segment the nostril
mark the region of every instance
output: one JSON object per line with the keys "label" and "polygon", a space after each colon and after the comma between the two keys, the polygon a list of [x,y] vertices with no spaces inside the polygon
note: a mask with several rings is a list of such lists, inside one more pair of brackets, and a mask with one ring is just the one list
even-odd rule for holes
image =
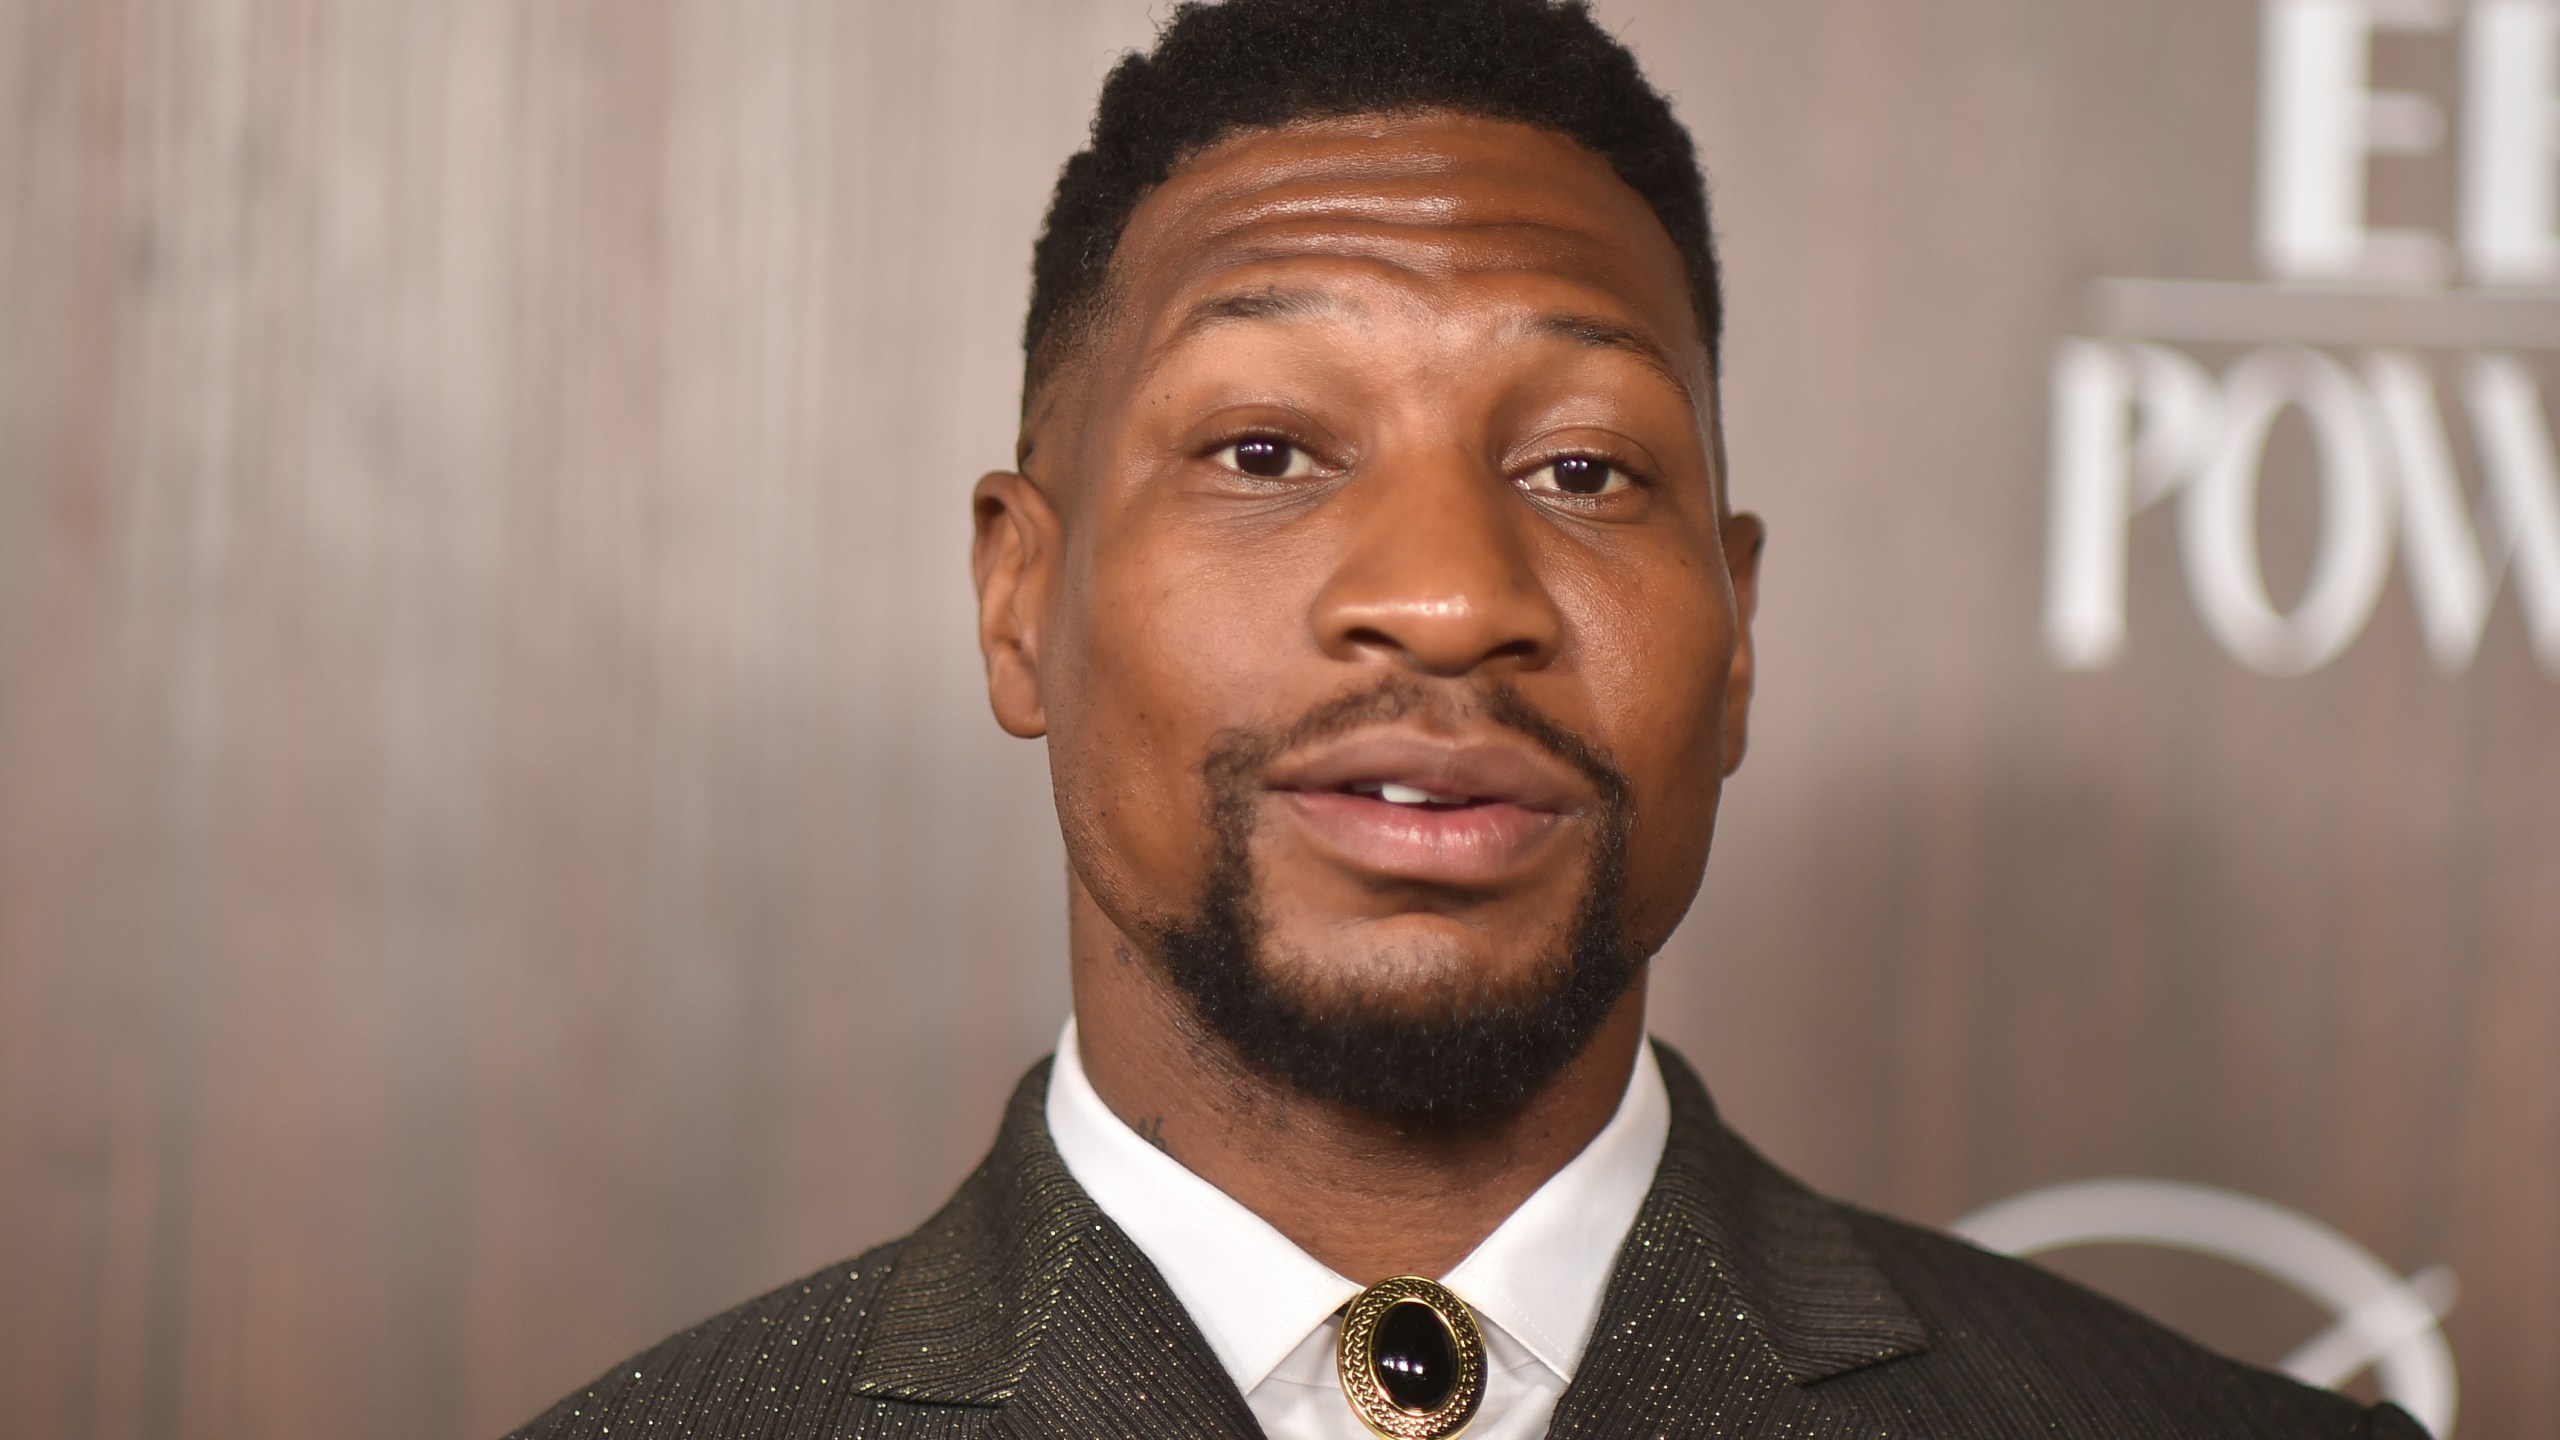
{"label": "nostril", "polygon": [[1319,648],[1337,660],[1356,661],[1365,656],[1389,658],[1433,675],[1459,675],[1489,663],[1509,668],[1539,669],[1551,661],[1564,629],[1561,615],[1543,586],[1504,583],[1426,584],[1431,577],[1386,572],[1373,565],[1337,575],[1316,598],[1310,625]]}
{"label": "nostril", "polygon": [[1547,659],[1550,646],[1536,635],[1523,634],[1486,646],[1482,636],[1445,633],[1428,626],[1353,625],[1336,632],[1337,653],[1346,656],[1360,652],[1378,652],[1397,656],[1434,673],[1453,673],[1489,663],[1506,662],[1535,669]]}

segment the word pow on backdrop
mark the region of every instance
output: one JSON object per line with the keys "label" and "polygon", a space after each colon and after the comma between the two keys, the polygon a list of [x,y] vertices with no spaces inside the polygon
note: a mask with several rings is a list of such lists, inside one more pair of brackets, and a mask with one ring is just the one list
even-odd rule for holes
{"label": "word pow on backdrop", "polygon": [[[2502,591],[2512,593],[2541,667],[2560,676],[2560,472],[2549,415],[2527,357],[2560,352],[2560,0],[2265,0],[2256,242],[2265,282],[2115,279],[2094,286],[2102,337],[2066,340],[2055,362],[2046,645],[2062,666],[2093,670],[2113,664],[2127,642],[2127,552],[2135,515],[2173,498],[2189,592],[2203,625],[2236,661],[2272,676],[2304,675],[2338,657],[2366,627],[2398,557],[2429,653],[2450,674],[2470,665]],[[2459,209],[2447,234],[2371,225],[2365,196],[2372,157],[2427,155],[2449,145],[2446,108],[2422,94],[2374,89],[2369,78],[2376,37],[2384,31],[2432,32],[2461,48]],[[2308,583],[2289,609],[2270,598],[2257,532],[2261,473],[2272,426],[2290,409],[2308,423],[2317,456],[2322,511]],[[2252,346],[2216,375],[2178,345]],[[2455,425],[2467,425],[2478,483],[2468,485],[2455,460]]]}

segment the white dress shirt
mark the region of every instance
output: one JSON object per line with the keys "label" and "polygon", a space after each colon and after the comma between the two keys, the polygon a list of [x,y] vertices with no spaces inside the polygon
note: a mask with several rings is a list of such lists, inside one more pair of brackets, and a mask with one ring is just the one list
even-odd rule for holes
{"label": "white dress shirt", "polygon": [[[1373,1440],[1340,1392],[1334,1359],[1339,1309],[1363,1288],[1310,1256],[1261,1218],[1142,1138],[1102,1102],[1082,1067],[1072,1018],[1060,1037],[1046,1102],[1046,1119],[1057,1150],[1077,1182],[1150,1259],[1189,1313],[1272,1440]],[[1465,1440],[1529,1440],[1542,1434],[1590,1339],[1617,1254],[1650,1187],[1669,1131],[1669,1103],[1650,1045],[1641,1048],[1620,1107],[1598,1135],[1441,1280],[1471,1307],[1486,1343],[1488,1372],[1482,1403]]]}

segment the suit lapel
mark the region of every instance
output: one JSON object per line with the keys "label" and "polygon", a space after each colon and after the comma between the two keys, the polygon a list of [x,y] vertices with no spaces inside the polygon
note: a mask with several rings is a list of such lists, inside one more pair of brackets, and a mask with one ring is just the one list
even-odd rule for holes
{"label": "suit lapel", "polygon": [[1883,1274],[1845,1213],[1776,1170],[1723,1127],[1695,1074],[1669,1048],[1656,1046],[1673,1105],[1672,1129],[1655,1183],[1622,1251],[1590,1346],[1555,1415],[1550,1434],[1557,1437],[1650,1436],[1890,1436],[1888,1426],[1825,1397],[1815,1381],[1926,1349],[1928,1334]]}
{"label": "suit lapel", "polygon": [[[1016,1397],[1003,1409],[1001,1433],[1024,1437],[1125,1437],[1129,1440],[1158,1440],[1170,1436],[1261,1440],[1261,1428],[1205,1339],[1135,1246],[1113,1227],[1060,1292],[1048,1333]],[[1135,1265],[1123,1265],[1118,1255],[1102,1258],[1107,1250],[1125,1251]]]}
{"label": "suit lapel", "polygon": [[852,1388],[862,1398],[950,1408],[954,1428],[1014,1435],[1144,1440],[1171,1435],[1259,1440],[1259,1427],[1210,1348],[1148,1260],[1073,1181],[1048,1138],[1044,1110],[1049,1068],[1043,1062],[1018,1085],[993,1151],[943,1210],[900,1246],[868,1326]]}

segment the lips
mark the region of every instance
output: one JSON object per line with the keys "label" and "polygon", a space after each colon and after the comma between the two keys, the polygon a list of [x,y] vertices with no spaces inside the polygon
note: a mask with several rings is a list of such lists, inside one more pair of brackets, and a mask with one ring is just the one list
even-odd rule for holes
{"label": "lips", "polygon": [[1271,786],[1318,847],[1349,867],[1387,880],[1468,888],[1492,888],[1531,869],[1557,833],[1596,804],[1589,784],[1576,771],[1533,746],[1503,734],[1451,738],[1397,730],[1371,730],[1321,744],[1274,767]]}

